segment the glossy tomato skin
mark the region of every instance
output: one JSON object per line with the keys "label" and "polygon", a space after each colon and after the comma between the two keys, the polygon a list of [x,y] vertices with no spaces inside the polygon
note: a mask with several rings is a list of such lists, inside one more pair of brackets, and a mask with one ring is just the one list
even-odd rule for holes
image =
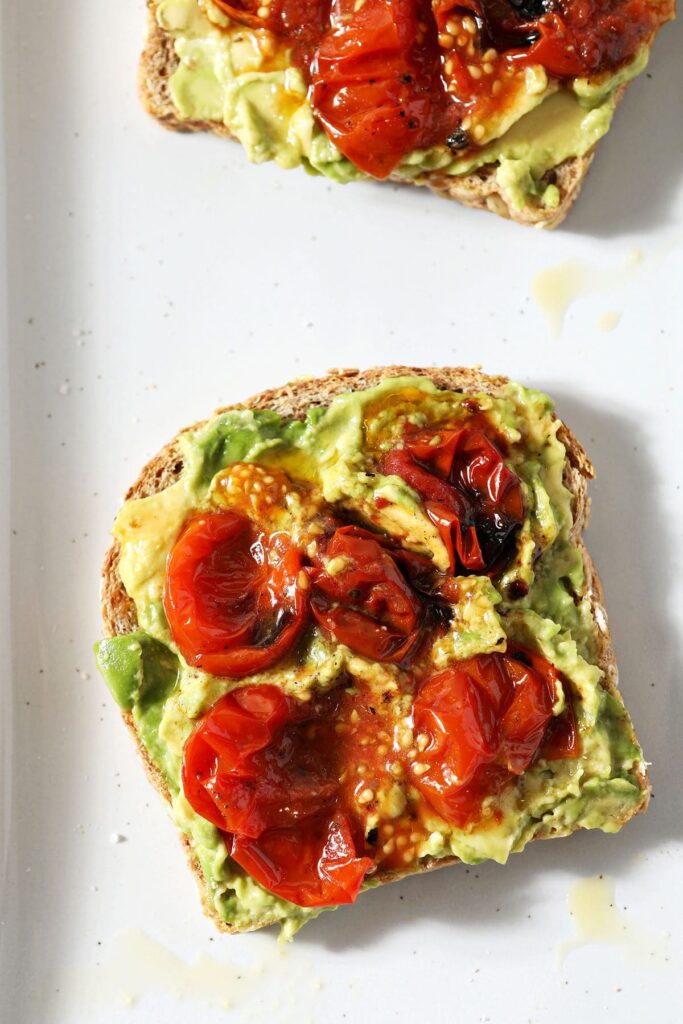
{"label": "glossy tomato skin", "polygon": [[185,744],[182,773],[183,791],[194,810],[224,833],[232,857],[260,883],[276,895],[302,906],[329,906],[353,901],[373,860],[357,853],[363,842],[362,834],[340,806],[339,768],[334,755],[336,693],[307,703],[286,696],[277,685],[245,685],[225,695],[203,718]]}
{"label": "glossy tomato skin", "polygon": [[650,39],[655,29],[671,16],[673,5],[667,0],[658,3],[647,0],[555,0],[551,3],[540,0],[520,0],[520,4],[512,5],[503,0],[473,0],[465,5],[480,13],[489,42],[514,59],[527,65],[540,64],[550,74],[560,79],[593,75],[603,71],[615,69],[636,54],[640,46]]}
{"label": "glossy tomato skin", "polygon": [[312,573],[311,609],[318,624],[338,641],[366,657],[382,662],[407,663],[416,652],[422,640],[421,627],[424,617],[422,601],[410,585],[389,551],[370,532],[354,526],[337,528],[326,547],[325,556],[327,566],[337,560],[342,567],[332,575],[319,563]]}
{"label": "glossy tomato skin", "polygon": [[301,724],[306,721],[305,705],[285,696],[278,686],[265,685],[244,687],[228,694],[217,703],[188,740],[184,753],[183,784],[187,797],[198,812],[222,830],[255,839],[266,829],[289,826],[320,811],[337,794],[336,778],[319,761],[307,743]]}
{"label": "glossy tomato skin", "polygon": [[310,48],[318,42],[329,20],[329,0],[272,0],[265,6],[261,0],[214,0],[217,6],[234,21],[255,29],[266,29],[295,45],[299,44],[310,59]]}
{"label": "glossy tomato skin", "polygon": [[524,504],[520,479],[506,466],[501,452],[482,431],[464,428],[460,430],[424,431],[406,437],[404,447],[388,453],[383,460],[382,469],[385,474],[401,476],[423,499],[425,510],[439,530],[450,557],[452,571],[471,573],[494,572],[510,548],[514,535],[524,520]]}
{"label": "glossy tomato skin", "polygon": [[413,783],[431,805],[447,821],[460,827],[479,816],[484,797],[494,794],[512,778],[522,774],[538,754],[551,719],[556,696],[557,671],[543,659],[517,648],[512,653],[481,655],[462,661],[425,681],[420,688],[413,705],[415,734],[426,737],[424,749],[419,756],[423,769],[413,777]]}
{"label": "glossy tomato skin", "polygon": [[174,640],[187,663],[215,675],[236,678],[261,671],[277,663],[291,650],[305,628],[308,614],[306,591],[301,586],[302,557],[285,534],[268,535],[259,530],[254,522],[241,513],[226,511],[195,516],[185,525],[168,558],[164,599],[164,608]]}
{"label": "glossy tomato skin", "polygon": [[230,854],[250,875],[271,892],[298,905],[306,907],[321,907],[352,903],[356,899],[364,878],[373,863],[371,858],[358,856],[350,822],[347,816],[338,811],[332,818],[322,817],[309,819],[297,828],[270,830],[254,841],[235,835]]}
{"label": "glossy tomato skin", "polygon": [[441,65],[436,36],[436,27],[427,0],[365,0],[361,6],[353,0],[332,0],[330,29],[323,35],[311,66],[311,103],[327,133],[344,155],[362,170],[380,179],[388,176],[406,154],[423,146],[438,131],[446,138],[448,117],[450,111],[440,74]]}

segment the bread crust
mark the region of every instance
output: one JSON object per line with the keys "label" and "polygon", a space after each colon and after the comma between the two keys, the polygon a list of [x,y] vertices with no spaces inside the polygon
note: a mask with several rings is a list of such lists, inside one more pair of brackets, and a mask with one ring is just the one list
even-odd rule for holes
{"label": "bread crust", "polygon": [[[312,405],[324,406],[341,393],[369,388],[389,378],[412,375],[430,379],[438,389],[498,396],[509,382],[508,377],[488,375],[477,369],[457,367],[424,368],[394,365],[361,370],[351,368],[333,369],[324,377],[301,378],[279,387],[261,392],[242,403],[219,408],[214,415],[233,409],[271,409],[285,417],[302,419]],[[595,566],[581,536],[589,517],[590,503],[587,493],[587,481],[594,476],[594,469],[583,447],[566,425],[561,423],[557,433],[567,453],[564,481],[572,496],[573,534],[582,554],[592,615],[597,627],[597,663],[604,673],[602,685],[624,705],[617,684],[617,668],[604,605],[602,586]],[[120,550],[118,541],[114,540],[106,555],[102,571],[101,606],[105,634],[111,637],[133,632],[138,626],[135,607],[121,580],[118,569]],[[156,494],[177,481],[183,468],[179,439],[186,431],[198,429],[207,420],[183,429],[146,464],[125,496],[125,501]],[[230,925],[219,917],[210,899],[201,869],[188,837],[181,833],[181,839],[198,886],[204,910],[220,930],[232,933],[264,927],[269,921],[257,922],[247,929]],[[122,716],[137,746],[149,779],[169,805],[171,796],[162,774],[151,759],[141,741],[130,711],[123,711]],[[376,884],[386,884],[411,874],[417,874],[459,862],[457,857],[426,858],[415,871],[377,873]],[[644,767],[636,775],[643,797],[634,814],[645,811],[650,797],[649,778]],[[631,725],[632,740],[638,741]],[[628,815],[619,824],[624,824],[632,815]]]}
{"label": "bread crust", "polygon": [[[554,228],[564,220],[577,197],[588,172],[597,148],[597,143],[583,156],[570,158],[557,165],[552,171],[552,180],[559,190],[560,202],[554,210],[530,204],[519,210],[507,201],[497,184],[496,165],[486,165],[471,174],[457,177],[436,171],[423,174],[413,179],[407,179],[399,175],[393,175],[388,179],[397,183],[423,186],[440,196],[457,201],[465,206],[487,210],[523,225]],[[173,103],[168,82],[178,64],[173,38],[157,23],[154,0],[148,0],[149,12],[147,34],[139,65],[139,92],[143,107],[167,129],[183,132],[211,132],[220,136],[232,138],[231,132],[224,124],[215,121],[181,119],[177,113]],[[616,93],[617,104],[621,99],[626,86],[620,86]]]}

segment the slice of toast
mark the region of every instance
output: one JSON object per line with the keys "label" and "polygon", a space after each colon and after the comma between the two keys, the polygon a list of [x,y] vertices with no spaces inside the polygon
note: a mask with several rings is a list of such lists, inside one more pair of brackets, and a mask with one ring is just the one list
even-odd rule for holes
{"label": "slice of toast", "polygon": [[[425,173],[412,180],[395,174],[388,179],[398,183],[425,186],[436,194],[459,202],[466,206],[487,210],[524,225],[554,228],[564,220],[577,197],[588,172],[597,148],[597,143],[584,156],[569,158],[552,169],[551,177],[560,194],[559,204],[553,209],[530,203],[519,209],[508,200],[499,187],[496,176],[496,165],[485,165],[473,173],[461,176],[446,175],[437,171]],[[147,35],[139,66],[139,91],[142,103],[146,110],[166,128],[183,132],[212,132],[217,135],[232,138],[231,132],[222,122],[184,119],[179,116],[174,106],[168,81],[178,65],[173,39],[157,22],[153,0],[149,0],[149,13]],[[623,96],[626,86],[620,86],[615,93],[617,105]]]}
{"label": "slice of toast", "polygon": [[[282,387],[264,392],[233,408],[274,411],[286,418],[303,419],[311,406],[326,406],[335,396],[372,387],[389,378],[415,376],[427,378],[439,389],[471,394],[488,394],[497,398],[509,382],[507,378],[490,376],[476,370],[450,367],[429,369],[392,366],[362,371],[351,369],[331,371],[327,377],[297,380]],[[584,564],[585,588],[595,629],[596,663],[603,673],[601,685],[624,706],[617,685],[617,669],[604,607],[600,580],[581,535],[588,519],[590,505],[586,484],[594,475],[593,467],[583,448],[567,427],[561,423],[557,435],[566,452],[562,481],[571,495],[572,530],[571,537],[580,550]],[[107,636],[114,637],[133,633],[138,627],[135,605],[126,591],[119,574],[120,546],[115,540],[107,554],[102,573],[102,615]],[[126,495],[126,500],[142,498],[159,493],[177,481],[183,469],[183,459],[179,445],[181,435],[202,425],[196,423],[178,435],[148,462]],[[182,839],[207,912],[219,928],[226,931],[250,930],[272,923],[268,919],[252,921],[248,928],[238,927],[218,915],[190,840],[183,834]],[[151,781],[170,804],[171,794],[163,775],[143,745],[130,711],[123,711],[123,717],[137,745]],[[623,819],[612,821],[615,830],[633,815],[646,809],[651,791],[645,765],[641,759],[632,769],[640,795]],[[421,872],[454,863],[458,858],[449,856],[440,858],[427,857],[420,861],[417,871]],[[373,884],[382,884],[416,872],[414,867],[404,871],[380,871],[373,877]],[[551,825],[540,838],[569,834],[580,826]],[[637,738],[629,719],[627,726],[630,740],[637,746]]]}

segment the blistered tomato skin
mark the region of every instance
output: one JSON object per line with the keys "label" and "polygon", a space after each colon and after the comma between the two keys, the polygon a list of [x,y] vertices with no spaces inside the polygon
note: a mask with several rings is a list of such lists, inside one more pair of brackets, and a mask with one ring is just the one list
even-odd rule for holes
{"label": "blistered tomato skin", "polygon": [[313,818],[297,828],[273,830],[263,834],[258,840],[249,840],[235,835],[231,848],[231,857],[260,883],[280,897],[305,907],[321,907],[352,903],[356,899],[365,876],[373,862],[369,857],[358,857],[349,821],[345,815],[339,813],[331,818]]}
{"label": "blistered tomato skin", "polygon": [[419,764],[410,766],[413,782],[431,806],[449,823],[461,827],[478,818],[485,798],[498,792],[513,778],[522,774],[536,758],[576,757],[579,753],[578,737],[570,696],[564,688],[569,710],[555,735],[553,727],[553,708],[557,698],[558,672],[545,659],[521,648],[511,647],[508,653],[484,655],[462,661],[425,681],[420,688],[413,707],[414,727],[417,736],[423,737]]}
{"label": "blistered tomato skin", "polygon": [[340,799],[338,741],[334,726],[340,695],[334,694],[311,705],[288,697],[276,686],[264,684],[241,687],[222,698],[201,721],[185,745],[182,774],[184,792],[193,809],[224,832],[232,858],[270,891],[301,906],[329,906],[353,901],[373,860],[357,853],[357,843],[363,846],[363,833],[356,822],[355,828]]}
{"label": "blistered tomato skin", "polygon": [[353,526],[337,529],[325,549],[325,561],[312,570],[311,608],[316,621],[339,643],[344,643],[357,653],[381,662],[408,663],[422,642],[421,627],[425,617],[421,599],[405,578],[391,554],[369,532]]}
{"label": "blistered tomato skin", "polygon": [[240,513],[227,511],[197,516],[186,524],[169,556],[164,594],[164,608],[174,640],[188,664],[215,675],[236,678],[261,671],[277,663],[291,650],[306,626],[308,611],[300,554],[285,533],[265,534],[251,519]]}
{"label": "blistered tomato skin", "polygon": [[[265,829],[290,826],[319,812],[336,792],[336,778],[317,765],[315,751],[306,738],[302,723],[306,713],[306,706],[287,697],[277,686],[265,685],[240,688],[222,698],[193,734],[186,747],[184,784],[187,796],[211,812],[202,814],[223,830],[256,839]],[[213,806],[206,803],[207,796]]]}
{"label": "blistered tomato skin", "polygon": [[436,26],[427,0],[365,0],[361,5],[352,0],[332,0],[330,27],[321,39],[310,69],[312,106],[327,133],[344,155],[362,170],[378,178],[386,178],[406,153],[426,146],[435,135],[447,137],[451,112],[442,81]]}
{"label": "blistered tomato skin", "polygon": [[487,125],[514,103],[524,83],[524,70],[541,68],[558,80],[613,73],[635,56],[674,11],[674,0],[466,0],[457,4],[447,0],[294,0],[215,0],[220,9],[232,19],[251,28],[269,30],[288,47],[310,86],[310,102],[320,123],[341,152],[363,172],[386,179],[409,152],[441,144],[457,155],[487,140]]}
{"label": "blistered tomato skin", "polygon": [[392,451],[383,460],[382,469],[385,474],[401,476],[423,499],[426,512],[438,528],[450,557],[452,572],[488,573],[496,571],[510,551],[514,536],[524,519],[524,505],[520,480],[505,464],[501,452],[482,431],[465,429],[460,430],[426,431],[407,437],[403,448]]}

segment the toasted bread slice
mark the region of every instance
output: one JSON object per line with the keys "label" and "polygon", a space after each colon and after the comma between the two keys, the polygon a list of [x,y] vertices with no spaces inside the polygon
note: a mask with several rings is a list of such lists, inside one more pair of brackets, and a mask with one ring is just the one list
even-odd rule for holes
{"label": "toasted bread slice", "polygon": [[[509,380],[501,376],[494,377],[472,369],[446,367],[429,369],[392,366],[361,371],[353,369],[333,370],[325,378],[305,378],[259,394],[239,406],[227,407],[274,411],[284,417],[302,420],[311,406],[326,406],[335,396],[372,387],[387,379],[409,375],[427,378],[439,389],[471,394],[483,393],[499,397]],[[617,685],[617,669],[598,574],[581,536],[588,519],[590,506],[586,484],[595,474],[585,450],[563,422],[557,436],[567,452],[562,481],[570,493],[573,524],[571,536],[581,551],[585,574],[585,591],[589,599],[596,640],[596,663],[603,673],[601,685],[624,706]],[[107,553],[102,574],[102,613],[106,635],[114,637],[133,633],[138,627],[135,605],[127,593],[119,575],[120,544],[115,540]],[[148,462],[126,495],[126,501],[156,494],[175,483],[183,470],[183,460],[179,445],[181,434],[201,426],[196,424],[180,433]],[[181,835],[207,913],[221,930],[230,932],[256,929],[272,922],[267,919],[254,921],[247,927],[239,927],[221,918],[209,896],[206,881],[189,839]],[[163,775],[143,745],[130,712],[123,711],[123,717],[136,743],[151,781],[170,805],[171,795]],[[651,794],[645,763],[641,760],[633,769],[640,796],[623,818],[612,823],[615,830],[633,815],[646,809]],[[454,863],[458,858],[450,856],[439,858],[424,858],[417,869],[418,873]],[[412,868],[403,871],[380,871],[373,877],[373,884],[382,884],[417,872]],[[577,826],[551,827],[540,838],[570,834]],[[629,718],[627,727],[630,740],[637,746],[637,739]]]}
{"label": "toasted bread slice", "polygon": [[[410,180],[394,174],[388,179],[398,183],[424,186],[436,194],[459,202],[466,206],[490,211],[498,215],[524,225],[554,228],[564,220],[580,192],[596,151],[597,144],[583,156],[569,158],[553,168],[550,177],[561,195],[558,205],[552,209],[530,202],[521,209],[512,204],[499,187],[496,177],[496,165],[487,165],[468,175],[461,176],[445,175],[436,171],[423,174]],[[166,128],[183,132],[211,132],[217,135],[232,138],[230,130],[221,122],[183,119],[178,115],[171,96],[169,81],[178,64],[173,39],[157,22],[153,0],[149,0],[149,12],[147,36],[139,66],[139,92],[144,108]],[[615,93],[617,104],[623,97],[625,86],[620,86]]]}

